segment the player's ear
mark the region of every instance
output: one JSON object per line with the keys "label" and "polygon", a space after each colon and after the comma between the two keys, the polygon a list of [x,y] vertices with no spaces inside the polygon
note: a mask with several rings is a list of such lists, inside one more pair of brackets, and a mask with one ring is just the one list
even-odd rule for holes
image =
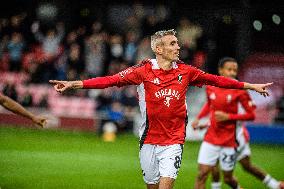
{"label": "player's ear", "polygon": [[156,53],[158,54],[162,54],[163,50],[162,46],[161,45],[157,45],[156,48]]}

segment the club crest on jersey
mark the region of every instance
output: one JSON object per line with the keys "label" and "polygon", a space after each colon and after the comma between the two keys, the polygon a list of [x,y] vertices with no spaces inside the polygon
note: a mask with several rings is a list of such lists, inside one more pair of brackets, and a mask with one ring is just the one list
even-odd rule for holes
{"label": "club crest on jersey", "polygon": [[152,82],[155,84],[160,84],[160,82],[158,78],[155,78]]}
{"label": "club crest on jersey", "polygon": [[181,85],[182,79],[182,75],[180,73],[178,76],[178,81]]}
{"label": "club crest on jersey", "polygon": [[165,97],[164,98],[164,103],[168,108],[170,105],[170,103],[172,99],[176,98],[178,101],[180,97],[180,93],[176,90],[170,89],[162,89],[158,91],[155,94],[156,97],[159,98]]}

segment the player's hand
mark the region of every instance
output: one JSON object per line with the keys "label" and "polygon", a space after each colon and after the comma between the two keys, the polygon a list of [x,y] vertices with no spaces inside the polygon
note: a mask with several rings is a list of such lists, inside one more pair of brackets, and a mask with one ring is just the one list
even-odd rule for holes
{"label": "player's hand", "polygon": [[269,94],[267,90],[267,87],[271,86],[273,83],[268,83],[264,84],[246,84],[245,89],[247,85],[247,88],[255,91],[259,93],[263,96],[265,97],[269,96]]}
{"label": "player's hand", "polygon": [[41,127],[42,128],[46,125],[47,121],[47,119],[43,117],[38,117],[36,116],[32,118],[32,120],[36,125]]}
{"label": "player's hand", "polygon": [[195,119],[192,123],[191,125],[194,130],[198,129],[199,123],[199,119]]}
{"label": "player's hand", "polygon": [[66,90],[74,88],[73,87],[73,86],[72,82],[66,81],[50,80],[49,79],[49,83],[53,84],[54,85],[54,89],[58,92],[62,93],[63,92]]}
{"label": "player's hand", "polygon": [[229,114],[226,113],[222,111],[215,111],[215,120],[218,122],[226,121],[229,120]]}

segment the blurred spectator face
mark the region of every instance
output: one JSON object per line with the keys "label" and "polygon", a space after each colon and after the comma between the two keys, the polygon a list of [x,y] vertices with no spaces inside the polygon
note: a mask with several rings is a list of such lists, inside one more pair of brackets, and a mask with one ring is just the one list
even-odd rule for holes
{"label": "blurred spectator face", "polygon": [[238,64],[235,62],[230,61],[226,62],[223,66],[224,67],[220,67],[219,70],[219,74],[223,76],[228,77],[235,79],[237,77],[238,69]]}
{"label": "blurred spectator face", "polygon": [[55,37],[55,30],[54,29],[50,29],[49,31],[48,29],[47,36],[50,40],[51,39]]}
{"label": "blurred spectator face", "polygon": [[80,26],[77,31],[78,35],[81,36],[85,35],[86,31],[86,27],[84,26]]}
{"label": "blurred spectator face", "polygon": [[126,39],[128,43],[132,42],[136,42],[137,41],[137,37],[136,33],[129,31],[131,32],[127,32]]}
{"label": "blurred spectator face", "polygon": [[70,48],[70,58],[74,59],[78,59],[80,55],[80,46],[77,44],[72,44]]}
{"label": "blurred spectator face", "polygon": [[92,25],[92,29],[93,33],[99,33],[100,32],[102,28],[102,24],[99,22],[94,22]]}
{"label": "blurred spectator face", "polygon": [[157,22],[157,21],[154,15],[149,15],[147,18],[147,23],[152,26],[154,26]]}
{"label": "blurred spectator face", "polygon": [[120,35],[115,35],[113,36],[112,36],[110,41],[111,45],[111,52],[113,56],[117,58],[122,56],[123,53],[122,38]]}
{"label": "blurred spectator face", "polygon": [[18,42],[22,41],[22,35],[20,33],[14,32],[16,33],[13,33],[11,37],[11,41],[14,43],[20,43]]}
{"label": "blurred spectator face", "polygon": [[15,27],[15,26],[19,26],[20,24],[20,20],[19,16],[12,16],[11,19],[11,25]]}
{"label": "blurred spectator face", "polygon": [[73,31],[69,33],[67,37],[67,43],[70,44],[76,41],[77,39],[77,34]]}
{"label": "blurred spectator face", "polygon": [[165,60],[174,61],[178,60],[179,58],[179,53],[180,47],[179,47],[177,38],[173,35],[166,35],[161,38],[162,43],[158,45],[157,44],[156,52],[157,54],[162,56]]}

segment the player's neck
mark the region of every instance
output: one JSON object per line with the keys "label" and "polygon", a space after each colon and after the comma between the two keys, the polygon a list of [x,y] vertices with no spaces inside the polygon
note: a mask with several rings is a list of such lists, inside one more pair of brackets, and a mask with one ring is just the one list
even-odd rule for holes
{"label": "player's neck", "polygon": [[157,59],[157,63],[159,67],[160,68],[164,70],[168,70],[172,69],[172,61],[166,60],[161,57],[157,56],[156,59]]}

